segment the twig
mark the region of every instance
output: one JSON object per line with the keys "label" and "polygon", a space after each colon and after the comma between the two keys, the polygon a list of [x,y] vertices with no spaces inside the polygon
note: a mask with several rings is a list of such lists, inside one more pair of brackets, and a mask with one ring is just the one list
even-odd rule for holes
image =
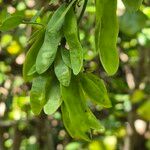
{"label": "twig", "polygon": [[79,24],[83,16],[86,9],[87,4],[88,0],[84,0],[84,4],[83,5],[82,10],[78,19],[78,24]]}
{"label": "twig", "polygon": [[23,21],[22,24],[29,24],[38,25],[44,27],[45,27],[43,24],[35,22],[31,22]]}

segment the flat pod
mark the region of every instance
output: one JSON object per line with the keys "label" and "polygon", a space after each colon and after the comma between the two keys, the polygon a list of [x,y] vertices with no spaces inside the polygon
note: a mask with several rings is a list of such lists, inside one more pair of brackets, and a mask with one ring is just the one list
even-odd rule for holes
{"label": "flat pod", "polygon": [[37,35],[37,37],[35,41],[32,45],[28,52],[27,53],[24,64],[23,65],[23,77],[25,81],[30,81],[34,78],[32,77],[35,77],[35,74],[32,74],[28,72],[32,70],[31,69],[35,64],[37,55],[43,43],[44,39],[45,29],[43,29],[39,31]]}
{"label": "flat pod", "polygon": [[73,9],[72,7],[69,12],[67,14],[65,18],[65,22],[63,27],[64,35],[69,46],[70,57],[71,63],[71,67],[73,71],[73,72],[76,76],[81,70],[83,65],[83,49],[79,40],[78,36],[77,19]]}
{"label": "flat pod", "polygon": [[[62,58],[61,53],[62,52],[58,51],[58,53],[54,63],[54,68],[55,74],[61,85],[62,84],[64,86],[69,86],[71,77],[71,71],[69,67],[65,64]],[[60,50],[62,49],[58,49]]]}
{"label": "flat pod", "polygon": [[31,108],[33,112],[35,115],[39,115],[42,109],[45,104],[47,99],[46,98],[47,89],[48,89],[51,82],[51,77],[48,75],[42,75],[40,76],[39,76],[33,79],[32,86],[30,93],[30,100]]}
{"label": "flat pod", "polygon": [[98,51],[100,56],[100,60],[105,70],[108,74],[108,75],[112,75],[115,74],[118,68],[119,64],[119,58],[116,45],[117,44],[118,30],[118,24],[116,12],[117,8],[117,0],[96,0],[96,22],[96,32],[99,32],[97,33],[96,34],[96,45],[97,51]]}
{"label": "flat pod", "polygon": [[108,107],[108,108],[111,107],[111,101],[109,99],[105,85],[103,81],[103,80],[100,79],[96,76],[90,73],[82,73],[80,79],[82,87],[86,94],[90,99],[91,100],[95,103],[101,106]]}

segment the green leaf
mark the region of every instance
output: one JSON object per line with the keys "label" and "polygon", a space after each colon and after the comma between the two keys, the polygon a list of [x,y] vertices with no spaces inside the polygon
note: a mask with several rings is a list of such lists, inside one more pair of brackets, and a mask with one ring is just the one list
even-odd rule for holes
{"label": "green leaf", "polygon": [[34,75],[36,72],[36,68],[35,64],[34,64],[29,71],[27,75],[30,76]]}
{"label": "green leaf", "polygon": [[50,20],[47,26],[47,30],[46,30],[44,42],[38,54],[36,61],[36,69],[39,74],[41,74],[43,73],[50,67],[54,60],[56,55],[58,46],[60,42],[62,36],[61,29],[62,26],[64,22],[65,16],[73,4],[74,4],[75,0],[73,0],[67,7],[66,4],[63,4],[59,7]]}
{"label": "green leaf", "polygon": [[41,47],[43,43],[45,31],[45,29],[41,29],[43,30],[39,31],[38,35],[36,36],[36,40],[31,47],[27,53],[24,64],[23,65],[23,77],[25,81],[31,81],[35,75],[36,74],[31,74],[31,72],[30,72],[32,67],[34,66],[32,65],[35,65],[37,55],[39,51],[39,50]]}
{"label": "green leaf", "polygon": [[124,4],[129,11],[137,11],[141,5],[143,1],[144,0],[122,0]]}
{"label": "green leaf", "polygon": [[60,106],[62,102],[62,99],[60,93],[60,87],[59,83],[56,79],[52,79],[52,82],[47,92],[48,92],[47,95],[46,100],[47,98],[47,102],[45,106],[44,107],[44,112],[49,115],[50,115],[56,112],[56,111]]}
{"label": "green leaf", "polygon": [[[43,30],[43,28],[41,28],[37,30],[33,32],[33,33],[28,40],[27,44],[28,42],[28,45],[32,44],[36,41],[37,37],[41,30]],[[43,36],[43,38],[44,38],[44,37]]]}
{"label": "green leaf", "polygon": [[132,103],[137,103],[141,101],[145,98],[145,94],[143,90],[137,89],[132,93],[131,98]]}
{"label": "green leaf", "polygon": [[64,62],[70,69],[71,67],[71,63],[69,50],[67,50],[67,49],[62,47],[61,50],[61,55]]}
{"label": "green leaf", "polygon": [[146,24],[147,19],[148,19],[146,15],[141,12],[142,11],[132,12],[132,13],[128,11],[126,11],[119,19],[120,26],[120,30],[124,33],[130,36],[134,35],[143,28]]}
{"label": "green leaf", "polygon": [[52,79],[48,76],[50,75],[41,75],[43,76],[39,76],[33,79],[32,86],[30,93],[30,100],[31,108],[33,112],[35,115],[39,115],[42,109],[46,102],[46,94],[50,84],[51,80]]}
{"label": "green leaf", "polygon": [[97,52],[99,48],[99,41],[101,29],[101,24],[102,12],[103,8],[102,10],[102,4],[97,0],[95,0],[96,14],[95,13],[96,19],[95,34],[95,47]]}
{"label": "green leaf", "polygon": [[83,75],[82,73],[80,79],[82,87],[87,96],[95,103],[101,106],[108,107],[108,108],[111,107],[111,101],[109,99],[107,92],[107,90],[103,81],[104,80],[102,80],[96,76],[92,74],[88,73],[84,73]]}
{"label": "green leaf", "polygon": [[62,102],[61,109],[62,113],[62,117],[64,125],[71,137],[75,138],[76,134],[77,135],[76,131],[76,127],[71,121],[68,110],[67,109],[65,104],[63,103]]}
{"label": "green leaf", "polygon": [[94,129],[103,131],[104,129],[104,128],[97,119],[91,111],[89,108],[86,113],[87,121],[87,123],[91,129]]}
{"label": "green leaf", "polygon": [[137,113],[143,118],[148,121],[150,121],[150,99],[148,99],[145,103],[138,108]]}
{"label": "green leaf", "polygon": [[44,35],[45,33],[45,29],[41,29],[43,30],[40,30],[36,36],[36,40],[35,41],[27,53],[25,61],[23,67],[23,77],[25,81],[29,81],[33,79],[32,78],[35,76],[31,73],[31,70],[33,70],[35,65],[36,58],[40,48],[42,46],[43,42]]}
{"label": "green leaf", "polygon": [[[91,112],[88,107],[86,103],[86,101],[83,92],[81,88],[80,81],[79,83],[78,77],[72,76],[72,79],[70,85],[67,87],[61,86],[61,90],[62,98],[64,102],[64,106],[61,106],[66,108],[63,108],[62,107],[63,119],[65,123],[64,124],[66,128],[72,137],[79,138],[89,141],[89,136],[91,129],[101,129],[102,127],[100,124],[100,123]],[[64,109],[66,110],[63,111],[63,109]]]}
{"label": "green leaf", "polygon": [[[54,26],[48,31],[50,31],[55,30],[58,25],[59,27],[59,25],[65,17],[68,12],[72,6],[76,1],[77,0],[72,0],[69,4],[66,9],[61,15],[59,19],[57,20],[54,19],[53,22],[53,24],[51,24],[52,25]],[[65,5],[64,3],[62,6]],[[50,26],[50,24],[49,25]]]}
{"label": "green leaf", "polygon": [[108,75],[112,75],[115,74],[118,68],[119,64],[119,58],[116,46],[118,33],[118,24],[116,12],[117,8],[117,0],[96,0],[96,28],[95,39],[97,51],[99,52],[101,62],[105,70],[108,74]]}
{"label": "green leaf", "polygon": [[19,15],[13,14],[15,15],[12,15],[8,17],[4,20],[0,26],[0,31],[7,31],[11,30],[15,28],[20,24],[22,23],[23,18],[24,17]]}
{"label": "green leaf", "polygon": [[75,142],[70,142],[65,146],[64,150],[77,150],[81,149],[82,146],[81,145],[83,144],[77,141],[73,141]]}
{"label": "green leaf", "polygon": [[7,12],[7,8],[5,6],[2,10],[1,12],[0,10],[0,26],[2,24],[4,20],[6,20],[9,16],[10,18],[10,14]]}
{"label": "green leaf", "polygon": [[73,69],[73,73],[76,75],[81,71],[83,64],[83,49],[79,40],[78,35],[77,19],[75,14],[73,10],[73,8],[71,8],[69,12],[67,14],[65,19],[64,28],[63,26],[64,35],[68,44],[70,49],[70,53],[71,67]]}
{"label": "green leaf", "polygon": [[42,13],[43,13],[44,7],[43,7],[38,11],[37,12],[33,17],[32,17],[30,22],[36,22],[36,21],[38,18],[38,16],[39,18]]}
{"label": "green leaf", "polygon": [[[62,14],[66,9],[66,5],[61,5],[54,14],[50,20],[47,27],[45,35],[44,42],[37,56],[36,63],[36,69],[39,74],[41,74],[47,70],[50,67],[54,60],[56,55],[58,46],[60,42],[61,38],[62,35],[60,30],[64,20],[64,18],[62,18],[61,22],[56,26],[55,27],[55,22],[60,18]],[[53,30],[50,29],[53,28]]]}
{"label": "green leaf", "polygon": [[69,66],[68,68],[64,62],[63,62],[60,52],[59,52],[56,58],[54,65],[54,69],[56,76],[60,83],[61,84],[64,86],[69,86],[71,77],[71,72],[69,68]]}

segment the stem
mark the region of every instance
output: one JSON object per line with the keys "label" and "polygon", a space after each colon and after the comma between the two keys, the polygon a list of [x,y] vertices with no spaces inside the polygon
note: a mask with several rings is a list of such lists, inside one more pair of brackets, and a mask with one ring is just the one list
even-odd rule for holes
{"label": "stem", "polygon": [[84,14],[87,4],[88,0],[84,0],[84,2],[82,10],[78,19],[78,24],[79,24]]}
{"label": "stem", "polygon": [[46,27],[44,25],[40,23],[32,22],[23,21],[22,24],[31,24],[38,25],[44,27]]}
{"label": "stem", "polygon": [[20,148],[22,140],[22,134],[20,130],[18,129],[18,125],[15,125],[14,130],[14,136],[12,149],[15,150],[20,150]]}

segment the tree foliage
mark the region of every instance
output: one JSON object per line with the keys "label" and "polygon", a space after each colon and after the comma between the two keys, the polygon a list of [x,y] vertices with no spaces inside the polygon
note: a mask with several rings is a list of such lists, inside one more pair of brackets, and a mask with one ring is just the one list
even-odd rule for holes
{"label": "tree foliage", "polygon": [[[149,72],[135,76],[136,84],[128,66],[127,61],[129,61],[130,66],[134,68],[136,62],[134,57],[140,57],[139,52],[134,48],[138,45],[135,39],[139,39],[139,48],[143,43],[146,49],[149,45],[149,17],[145,5],[149,5],[149,1],[144,1],[142,6],[142,0],[133,0],[132,2],[129,0],[123,0],[125,8],[124,13],[118,17],[117,12],[117,0],[97,0],[87,3],[87,0],[80,1],[76,0],[65,1],[50,1],[49,7],[44,7],[40,6],[40,10],[35,13],[29,18],[25,15],[25,11],[16,11],[15,13],[9,14],[4,7],[0,15],[0,31],[4,34],[8,32],[11,32],[24,25],[31,28],[32,32],[28,41],[28,49],[23,66],[23,77],[25,81],[31,83],[30,98],[30,104],[32,111],[35,115],[42,115],[44,113],[48,115],[53,115],[61,111],[62,118],[64,125],[70,136],[76,139],[82,139],[89,142],[92,140],[91,136],[105,133],[105,127],[107,130],[107,122],[113,123],[122,129],[125,130],[123,126],[117,124],[116,118],[120,116],[124,117],[124,112],[130,112],[135,111],[139,116],[149,122],[149,115],[144,115],[149,113],[148,107],[149,105],[149,94],[147,94],[147,87],[141,93],[140,87],[147,82],[147,77],[149,76]],[[91,106],[95,106],[96,105],[97,109],[109,111],[110,115],[106,121],[100,121],[104,118],[95,115]],[[92,18],[88,13],[87,25],[83,24],[86,11],[88,12],[93,11]],[[126,81],[116,77],[122,76],[122,72],[124,72],[127,84],[123,83]],[[97,61],[99,65],[101,77],[95,68],[97,68]],[[127,94],[123,94],[128,91],[127,85],[132,92]],[[99,147],[103,147],[105,145],[103,141],[102,143],[99,143]],[[149,65],[147,55],[146,58],[145,63]],[[128,120],[128,122],[132,124],[134,120]],[[87,31],[92,28],[92,34]],[[119,112],[122,107],[124,107],[123,112]],[[55,11],[48,11],[52,7]],[[132,58],[130,60],[126,60],[128,56]],[[89,55],[88,51],[92,53],[92,56]],[[93,49],[91,51],[87,50],[87,48]],[[125,68],[120,70],[119,66]],[[120,105],[119,106],[119,101],[124,104]],[[10,53],[14,49],[11,47]],[[124,54],[122,48],[126,50]],[[121,64],[119,64],[119,56],[120,58]],[[110,116],[113,112],[115,116]],[[84,32],[84,38],[81,36]],[[139,96],[143,97],[137,100]],[[84,43],[89,39],[88,43]],[[96,59],[96,63],[92,60]],[[115,77],[109,77],[113,75],[115,75]],[[14,48],[16,51],[17,47]],[[107,83],[108,90],[106,87]]]}

